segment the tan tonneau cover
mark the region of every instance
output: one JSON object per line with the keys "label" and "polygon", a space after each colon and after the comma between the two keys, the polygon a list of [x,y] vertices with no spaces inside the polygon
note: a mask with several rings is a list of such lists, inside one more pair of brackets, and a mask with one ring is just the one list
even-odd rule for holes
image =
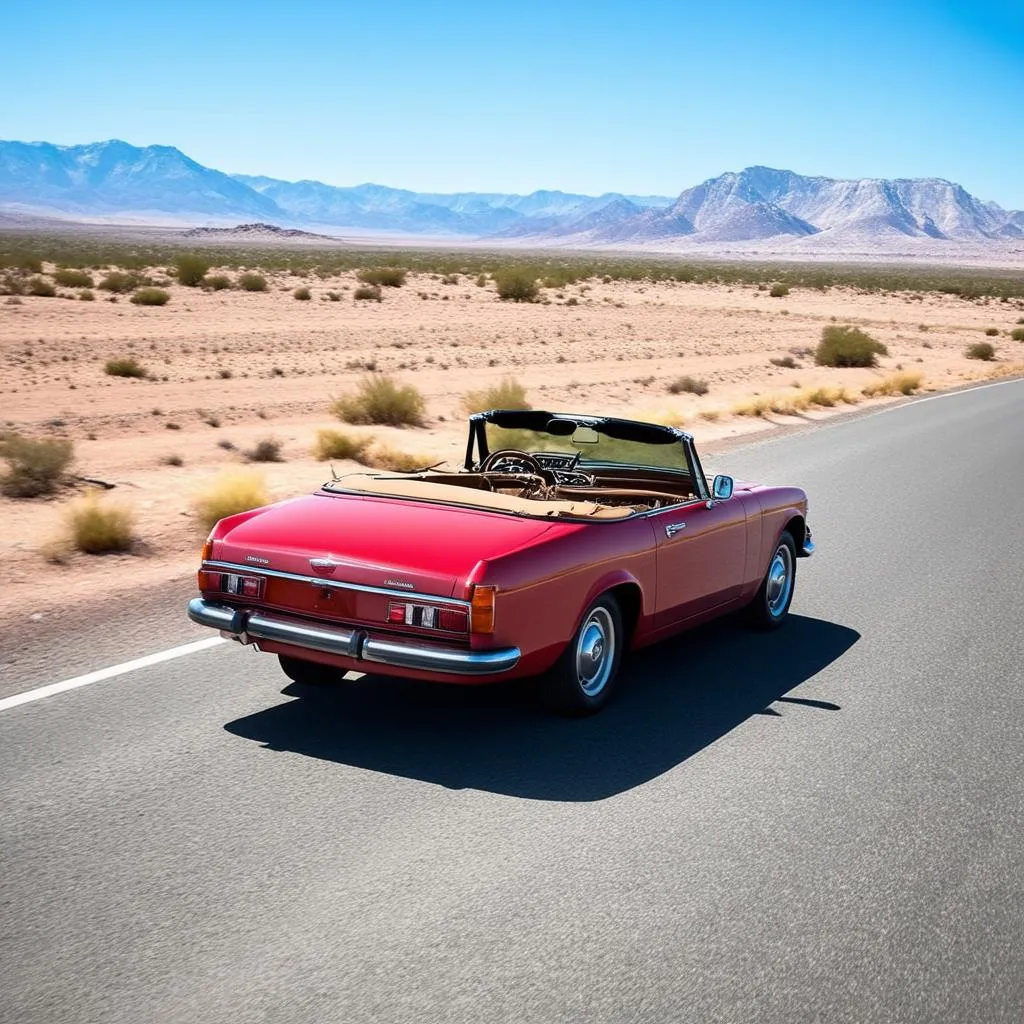
{"label": "tan tonneau cover", "polygon": [[597,519],[615,519],[628,517],[636,510],[628,506],[608,506],[589,501],[537,500],[485,490],[431,481],[429,477],[400,477],[365,474],[350,474],[328,484],[328,490],[341,490],[433,501],[509,512],[534,517],[563,517]]}

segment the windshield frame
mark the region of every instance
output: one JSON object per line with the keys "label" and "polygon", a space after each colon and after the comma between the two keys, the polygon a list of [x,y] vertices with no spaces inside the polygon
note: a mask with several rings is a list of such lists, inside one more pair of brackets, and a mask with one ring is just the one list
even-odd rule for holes
{"label": "windshield frame", "polygon": [[[681,446],[690,477],[701,500],[708,500],[709,494],[706,479],[694,446],[692,435],[678,428],[611,417],[569,413],[556,413],[539,410],[506,410],[497,409],[471,415],[464,468],[471,472],[490,454],[485,425],[490,424],[508,429],[543,430],[543,425],[552,419],[574,420],[579,426],[586,426],[611,437],[643,443],[649,439],[658,438],[658,443],[677,444]],[[594,463],[600,465],[683,474],[683,470],[670,467],[620,462]]]}

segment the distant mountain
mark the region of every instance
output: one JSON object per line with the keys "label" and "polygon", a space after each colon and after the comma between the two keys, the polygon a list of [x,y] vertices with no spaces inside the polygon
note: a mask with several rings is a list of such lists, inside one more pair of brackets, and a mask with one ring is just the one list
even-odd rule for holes
{"label": "distant mountain", "polygon": [[283,214],[272,202],[222,172],[203,167],[171,146],[136,147],[117,140],[86,145],[58,146],[47,143],[0,142],[0,203],[41,210],[84,215],[120,214],[130,212],[226,218],[249,217],[278,220]]}
{"label": "distant mountain", "polygon": [[[292,182],[261,176],[231,175],[203,166],[171,146],[137,147],[115,140],[85,145],[59,146],[48,143],[0,142],[0,219],[46,216],[116,219],[158,219],[209,226],[258,222],[264,235],[280,230],[349,231],[576,246],[708,244],[719,247],[771,239],[808,246],[840,244],[899,247],[903,240],[914,238],[968,242],[1024,240],[1024,211],[1006,211],[994,202],[982,202],[958,185],[942,179],[834,179],[757,166],[723,174],[685,190],[676,198],[606,193],[597,197],[543,189],[526,195],[499,193],[421,193],[369,183],[344,188],[310,180]],[[239,236],[254,234],[244,224]]]}
{"label": "distant mountain", "polygon": [[1024,238],[1024,213],[1006,211],[994,203],[983,203],[958,185],[941,179],[837,179],[803,176],[790,171],[752,166],[740,172],[728,172],[684,191],[672,205],[662,210],[640,211],[597,229],[573,220],[550,225],[535,240],[604,244],[623,241],[644,242],[672,237],[698,242],[725,243],[820,235],[848,242],[878,242],[903,236],[962,241]]}
{"label": "distant mountain", "polygon": [[268,240],[302,238],[324,241],[337,241],[330,236],[294,229],[287,229],[264,223],[248,223],[229,227],[196,227],[182,232],[182,237],[204,237],[252,239],[256,238]]}

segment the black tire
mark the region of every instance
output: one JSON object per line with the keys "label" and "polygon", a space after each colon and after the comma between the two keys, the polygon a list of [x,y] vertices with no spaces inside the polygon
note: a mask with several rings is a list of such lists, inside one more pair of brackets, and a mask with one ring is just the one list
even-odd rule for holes
{"label": "black tire", "polygon": [[596,600],[587,610],[578,629],[557,663],[542,680],[543,699],[551,710],[563,715],[577,717],[593,714],[603,708],[613,694],[625,642],[621,611],[614,596],[607,594]]}
{"label": "black tire", "polygon": [[748,607],[748,620],[755,629],[770,630],[779,628],[787,618],[796,587],[796,545],[790,532],[784,532],[780,538],[764,578],[754,599]]}
{"label": "black tire", "polygon": [[278,655],[280,665],[286,676],[294,682],[301,684],[316,685],[324,685],[338,682],[342,679],[343,673],[340,669],[320,663],[284,655]]}

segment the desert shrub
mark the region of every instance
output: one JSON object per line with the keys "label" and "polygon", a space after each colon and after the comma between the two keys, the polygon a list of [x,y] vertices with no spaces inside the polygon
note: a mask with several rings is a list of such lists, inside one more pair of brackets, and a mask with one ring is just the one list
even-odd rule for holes
{"label": "desert shrub", "polygon": [[184,465],[184,460],[179,454],[169,454],[161,459],[161,464],[173,467],[179,467]]}
{"label": "desert shrub", "polygon": [[395,472],[414,472],[425,468],[438,461],[427,456],[404,452],[392,448],[386,445],[380,445],[370,450],[364,463],[374,468],[383,469]]}
{"label": "desert shrub", "polygon": [[53,283],[42,277],[37,276],[30,279],[27,284],[27,290],[30,295],[41,297],[56,297],[56,289]]}
{"label": "desert shrub", "polygon": [[898,394],[910,395],[920,388],[922,380],[922,373],[903,371],[867,385],[862,389],[862,394],[868,397],[889,396]]}
{"label": "desert shrub", "polygon": [[340,301],[341,297],[342,297],[340,292],[331,290],[326,293],[327,300],[334,302]]}
{"label": "desert shrub", "polygon": [[76,269],[65,268],[56,270],[53,275],[55,283],[63,287],[73,287],[90,288],[94,286],[94,281],[91,275],[84,271]]}
{"label": "desert shrub", "polygon": [[104,371],[107,375],[132,378],[144,378],[148,376],[148,370],[144,367],[133,357],[118,357],[107,361],[104,367]]}
{"label": "desert shrub", "polygon": [[677,395],[682,393],[686,393],[701,396],[707,394],[709,390],[709,386],[705,381],[694,378],[690,376],[683,376],[676,379],[669,384],[667,389],[670,394]]}
{"label": "desert shrub", "polygon": [[487,286],[487,282],[488,280],[486,274],[479,274],[476,279],[475,283],[477,287],[483,288]]}
{"label": "desert shrub", "polygon": [[262,477],[250,470],[224,470],[194,499],[193,506],[200,524],[204,530],[210,530],[220,519],[267,504],[268,497]]}
{"label": "desert shrub", "polygon": [[85,289],[79,293],[78,297],[80,301],[94,301],[95,297],[94,293],[89,289]]}
{"label": "desert shrub", "polygon": [[295,289],[293,292],[293,296],[296,300],[303,301],[307,301],[311,299],[311,293],[309,288],[303,286]]}
{"label": "desert shrub", "polygon": [[995,348],[990,342],[977,342],[968,346],[965,352],[966,358],[987,361],[992,361],[995,357]]}
{"label": "desert shrub", "polygon": [[400,287],[404,285],[408,271],[402,268],[390,267],[380,267],[359,270],[356,275],[359,280],[369,285],[391,287]]}
{"label": "desert shrub", "polygon": [[201,257],[194,254],[179,254],[174,261],[175,274],[180,284],[191,287],[196,287],[203,283],[206,274],[209,269],[209,263]]}
{"label": "desert shrub", "polygon": [[130,301],[134,304],[148,306],[164,306],[170,299],[170,294],[163,289],[147,287],[141,288],[132,295]]}
{"label": "desert shrub", "polygon": [[502,300],[522,302],[534,302],[539,292],[536,277],[526,271],[516,268],[511,268],[498,271],[494,276],[498,295]]}
{"label": "desert shrub", "polygon": [[214,291],[225,290],[233,288],[233,281],[227,275],[212,275],[204,278],[203,283],[204,287]]}
{"label": "desert shrub", "polygon": [[791,355],[770,359],[770,363],[777,367],[794,369],[792,368],[797,368],[797,364]]}
{"label": "desert shrub", "polygon": [[527,399],[524,386],[513,377],[507,376],[497,385],[484,389],[468,392],[462,398],[462,407],[467,415],[497,409],[514,409],[521,410],[533,408]]}
{"label": "desert shrub", "polygon": [[13,435],[0,440],[0,456],[8,462],[8,470],[0,479],[0,492],[9,498],[32,497],[53,493],[74,458],[72,441],[64,439],[34,440]]}
{"label": "desert shrub", "polygon": [[116,294],[123,294],[133,291],[141,282],[137,274],[120,271],[111,271],[100,281],[98,288]]}
{"label": "desert shrub", "polygon": [[267,291],[267,281],[263,276],[253,273],[242,273],[238,279],[238,287],[242,290],[250,292],[263,292]]}
{"label": "desert shrub", "polygon": [[353,293],[354,300],[365,300],[381,302],[382,298],[381,288],[377,286],[364,285],[356,287]]}
{"label": "desert shrub", "polygon": [[400,385],[387,375],[372,374],[361,382],[355,395],[341,396],[332,403],[331,411],[341,420],[357,424],[407,425],[420,426],[424,424],[425,404],[423,397],[417,389],[408,385]]}
{"label": "desert shrub", "polygon": [[332,459],[345,459],[358,462],[362,462],[370,440],[366,438],[359,438],[339,431],[326,429],[318,431],[316,444],[313,449],[313,456],[320,461],[326,461]]}
{"label": "desert shrub", "polygon": [[282,442],[273,438],[266,438],[260,440],[250,449],[245,452],[246,459],[251,462],[279,462],[284,461],[281,454]]}
{"label": "desert shrub", "polygon": [[1011,332],[1010,336],[1012,340],[1019,341],[1024,341],[1024,328],[1014,328]]}
{"label": "desert shrub", "polygon": [[990,327],[984,330],[985,335],[991,337],[998,336],[999,332],[999,329],[995,327]]}
{"label": "desert shrub", "polygon": [[441,276],[441,284],[446,286],[457,285],[460,280],[460,275],[456,273],[446,274]]}
{"label": "desert shrub", "polygon": [[565,305],[570,306],[574,306],[578,305],[578,299],[574,296],[567,298]]}
{"label": "desert shrub", "polygon": [[130,510],[123,506],[101,500],[99,491],[93,490],[80,499],[72,503],[67,514],[67,524],[71,542],[76,550],[89,554],[98,554],[129,551],[134,543],[134,517]]}
{"label": "desert shrub", "polygon": [[228,368],[222,368],[218,370],[218,379],[231,379],[233,376],[233,371]]}
{"label": "desert shrub", "polygon": [[821,339],[814,354],[815,362],[819,365],[834,367],[867,367],[876,365],[876,356],[889,354],[886,346],[858,328],[847,326],[831,325],[823,328]]}
{"label": "desert shrub", "polygon": [[769,297],[782,297],[786,296],[791,292],[787,285],[780,283],[774,283],[769,290]]}

